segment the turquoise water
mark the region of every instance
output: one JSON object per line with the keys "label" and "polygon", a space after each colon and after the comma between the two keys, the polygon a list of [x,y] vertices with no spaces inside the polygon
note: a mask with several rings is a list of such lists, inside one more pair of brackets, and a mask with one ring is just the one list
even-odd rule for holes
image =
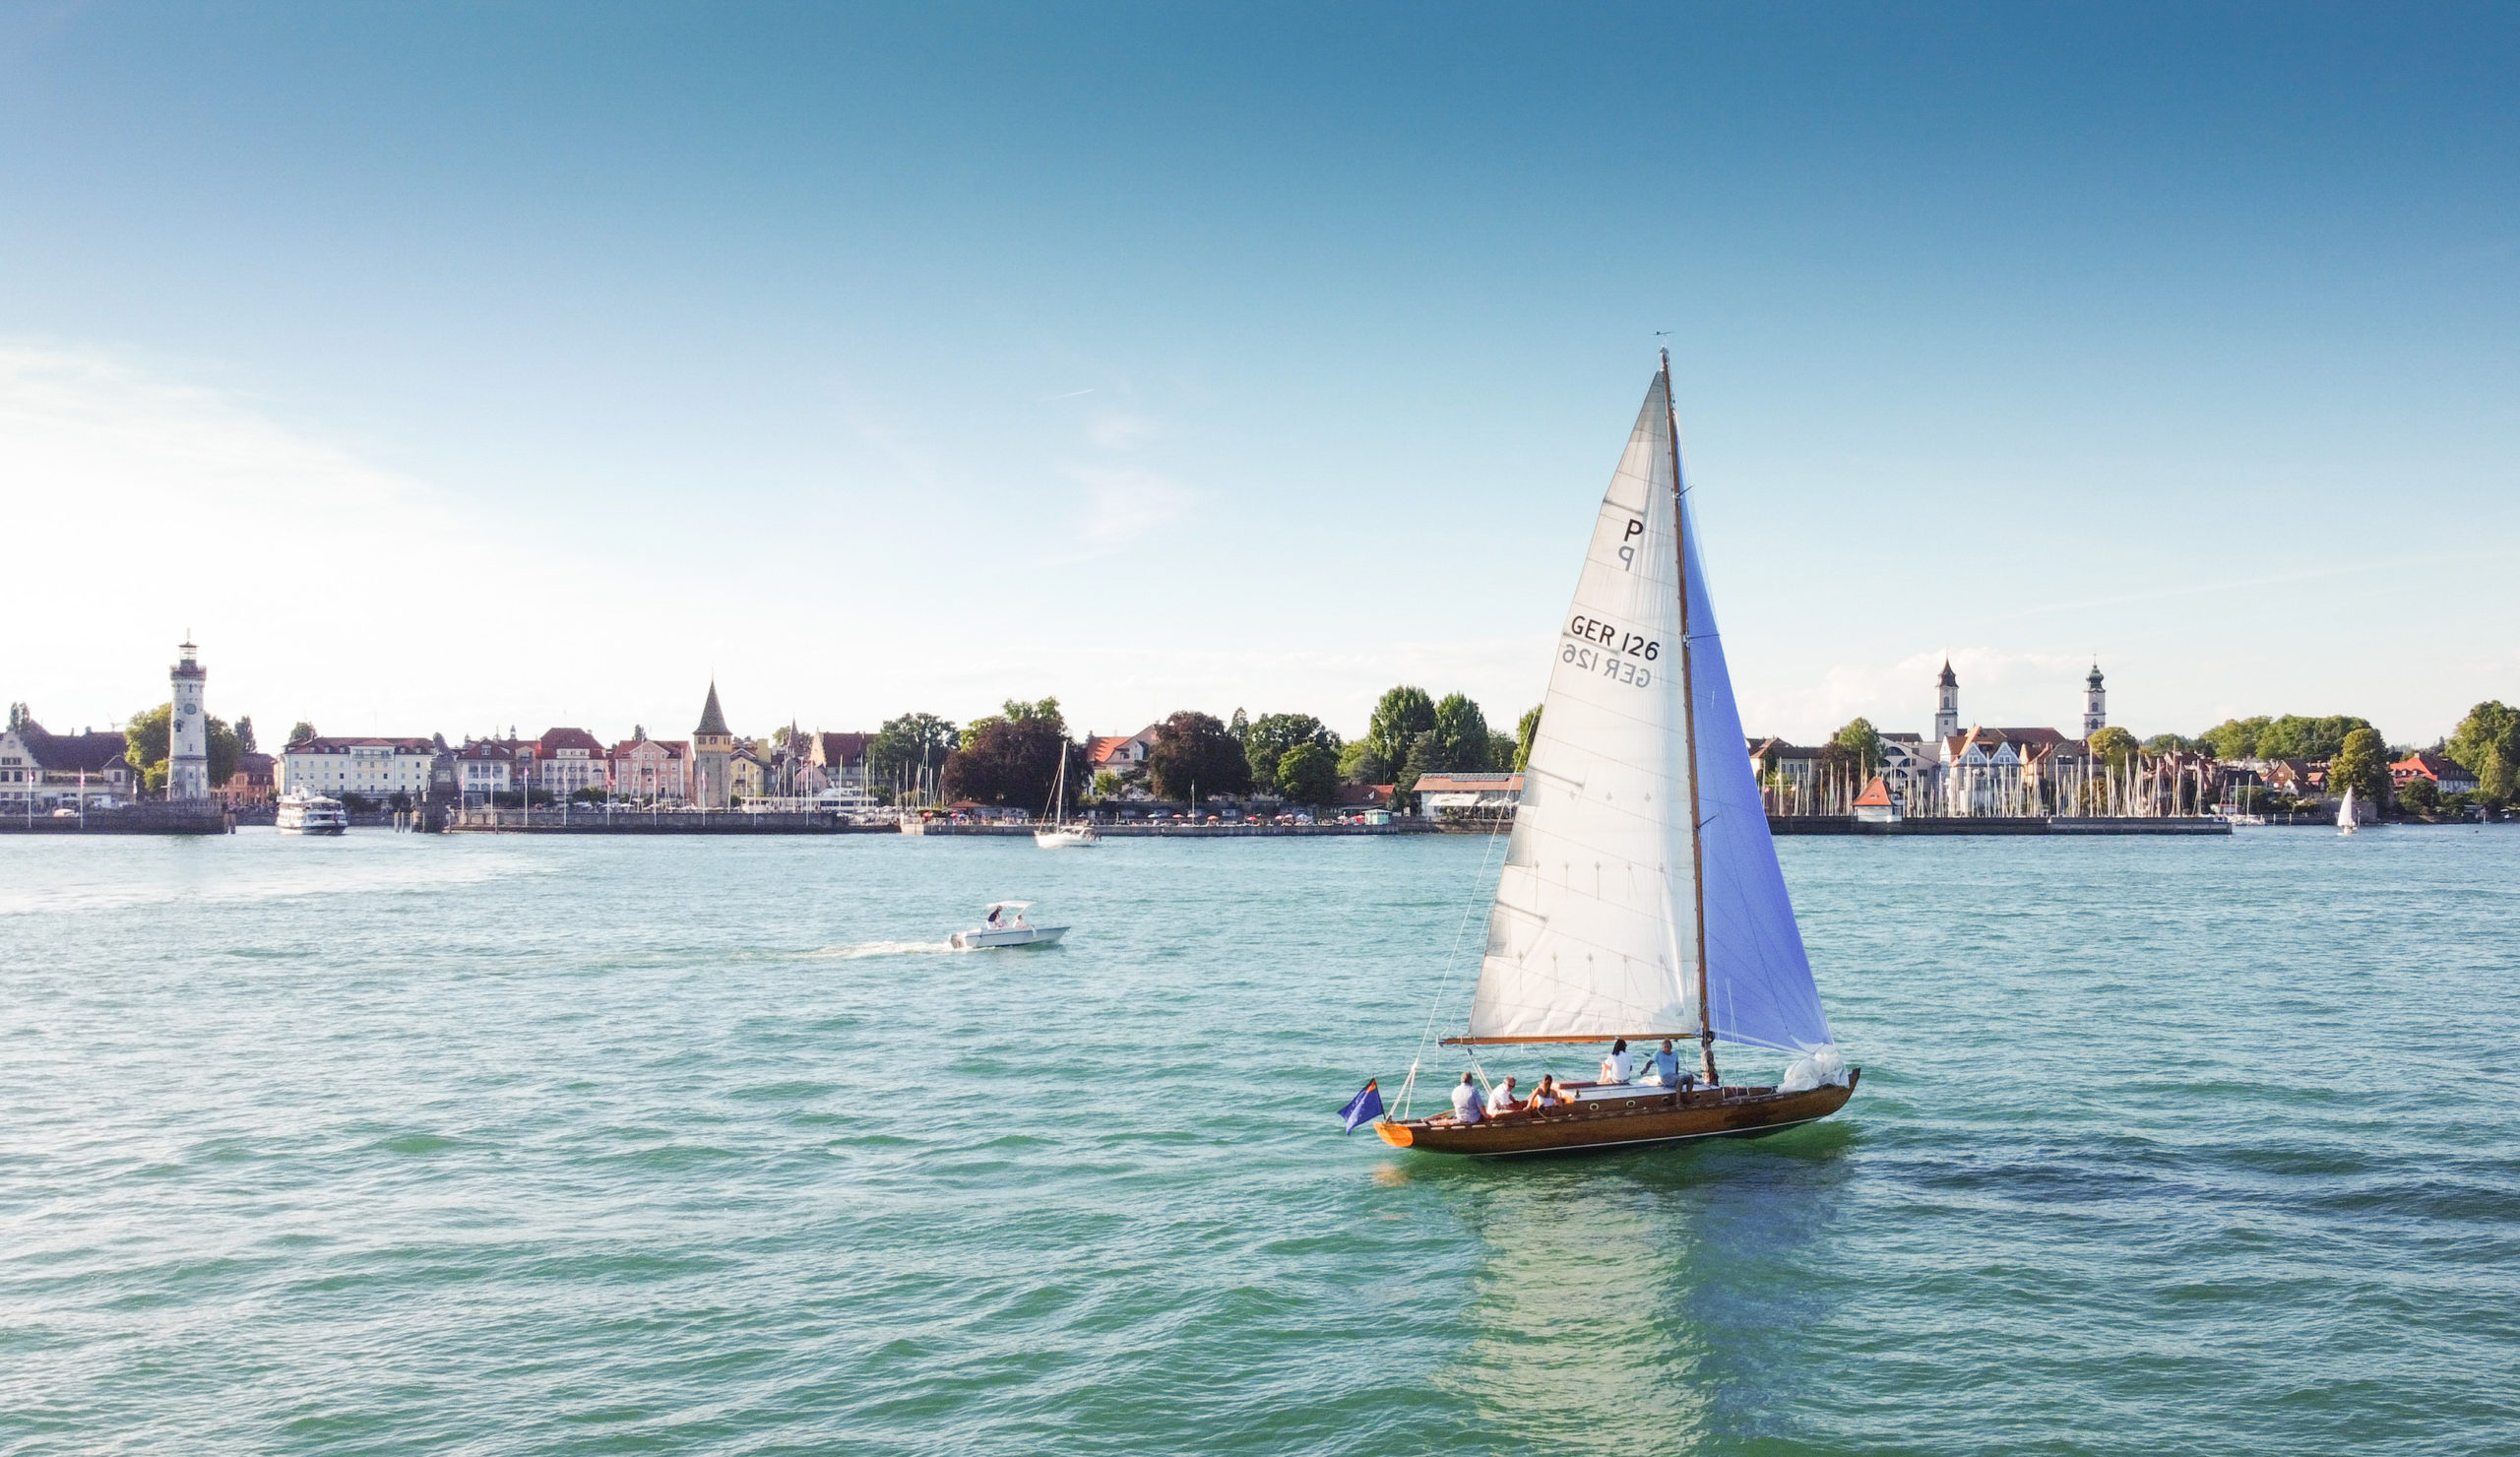
{"label": "turquoise water", "polygon": [[[1840,1039],[1866,1075],[1839,1119],[1764,1141],[1496,1166],[1395,1153],[1333,1115],[1368,1073],[1396,1087],[1493,861],[1481,840],[1134,842],[1049,855],[1025,842],[856,838],[737,842],[435,837],[0,840],[0,1448],[11,1453],[2520,1452],[2520,831],[2394,828],[2354,837],[2277,829],[2221,840],[1787,841],[1781,848]],[[1056,951],[949,954],[937,945],[986,899],[1021,895],[1078,927]]]}

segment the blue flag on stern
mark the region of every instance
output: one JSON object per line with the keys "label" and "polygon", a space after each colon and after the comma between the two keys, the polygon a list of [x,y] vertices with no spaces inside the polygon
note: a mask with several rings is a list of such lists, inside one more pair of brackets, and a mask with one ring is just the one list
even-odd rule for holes
{"label": "blue flag on stern", "polygon": [[1381,1116],[1385,1110],[1377,1089],[1377,1080],[1369,1080],[1356,1096],[1348,1103],[1342,1110],[1346,1131],[1352,1132],[1358,1126]]}

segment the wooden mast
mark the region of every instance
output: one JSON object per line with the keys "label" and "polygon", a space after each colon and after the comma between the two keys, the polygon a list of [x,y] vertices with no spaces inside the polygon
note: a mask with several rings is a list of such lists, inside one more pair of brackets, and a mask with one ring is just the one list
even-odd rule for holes
{"label": "wooden mast", "polygon": [[1708,992],[1704,864],[1698,742],[1694,723],[1693,654],[1691,648],[1682,483],[1677,448],[1675,408],[1667,348],[1661,351],[1663,386],[1666,394],[1668,437],[1673,479],[1671,498],[1680,615],[1680,662],[1684,722],[1689,752],[1690,830],[1697,948],[1696,966],[1703,1077],[1711,1084],[1718,1080]]}

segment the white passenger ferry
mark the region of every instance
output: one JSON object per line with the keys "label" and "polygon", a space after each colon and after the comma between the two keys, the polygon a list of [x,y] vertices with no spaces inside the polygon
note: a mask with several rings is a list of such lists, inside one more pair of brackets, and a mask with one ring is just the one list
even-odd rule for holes
{"label": "white passenger ferry", "polygon": [[276,826],[281,833],[307,835],[343,835],[348,826],[347,815],[341,802],[331,797],[299,792],[284,794],[277,802]]}

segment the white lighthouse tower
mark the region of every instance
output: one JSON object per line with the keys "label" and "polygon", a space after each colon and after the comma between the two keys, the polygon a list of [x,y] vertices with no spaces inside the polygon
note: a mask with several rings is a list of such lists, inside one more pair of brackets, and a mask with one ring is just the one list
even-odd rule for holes
{"label": "white lighthouse tower", "polygon": [[1957,706],[1957,680],[1947,658],[1938,680],[1938,707],[1934,722],[1934,730],[1937,746],[1946,745],[1949,739],[1959,732],[1959,716]]}
{"label": "white lighthouse tower", "polygon": [[196,661],[196,646],[188,640],[180,645],[181,660],[171,670],[170,759],[166,793],[170,801],[196,801],[210,798],[207,753],[207,732],[203,702],[206,671]]}
{"label": "white lighthouse tower", "polygon": [[2087,681],[2083,719],[2083,736],[2087,739],[2106,726],[2105,697],[2102,673],[2095,661]]}

